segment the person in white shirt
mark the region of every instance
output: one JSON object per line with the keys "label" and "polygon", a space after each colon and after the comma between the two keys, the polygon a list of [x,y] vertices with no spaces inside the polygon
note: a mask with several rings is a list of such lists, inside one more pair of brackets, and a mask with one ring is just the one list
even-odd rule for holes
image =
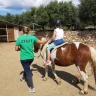
{"label": "person in white shirt", "polygon": [[50,50],[56,46],[61,44],[64,43],[64,31],[61,27],[60,24],[61,26],[61,21],[58,19],[54,21],[54,27],[55,27],[52,37],[48,42],[49,42],[49,45],[47,49],[46,56],[46,61],[44,65],[45,66],[51,64],[50,57]]}

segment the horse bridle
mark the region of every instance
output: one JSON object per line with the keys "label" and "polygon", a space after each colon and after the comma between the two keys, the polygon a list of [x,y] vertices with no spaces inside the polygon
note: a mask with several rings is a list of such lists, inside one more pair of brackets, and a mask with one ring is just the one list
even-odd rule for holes
{"label": "horse bridle", "polygon": [[[40,49],[40,53],[39,56],[33,56],[39,58],[41,56],[43,60],[44,58],[41,53],[41,52],[43,48],[46,43],[42,45]],[[48,39],[48,37],[45,38]]]}
{"label": "horse bridle", "polygon": [[37,56],[33,56],[39,58],[41,56],[43,60],[44,58],[41,53],[42,50],[45,44],[44,43],[40,49],[40,54]]}

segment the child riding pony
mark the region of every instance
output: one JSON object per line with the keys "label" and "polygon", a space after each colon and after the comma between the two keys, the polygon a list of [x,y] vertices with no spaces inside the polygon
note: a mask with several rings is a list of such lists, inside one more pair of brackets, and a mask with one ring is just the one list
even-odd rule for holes
{"label": "child riding pony", "polygon": [[[62,66],[62,67],[69,66],[75,64],[75,66],[76,66],[84,81],[84,87],[80,92],[80,94],[87,94],[88,92],[88,76],[85,69],[86,69],[86,67],[90,60],[92,62],[91,66],[92,64],[95,80],[96,83],[96,50],[92,47],[90,47],[80,42],[74,42],[72,43],[67,43],[63,44],[55,49],[54,48],[50,55],[51,59],[51,61],[52,71],[55,77],[57,82],[59,83],[57,84],[61,83],[61,82],[55,71],[55,65]],[[40,54],[44,61],[45,63],[46,59],[46,49],[48,46],[48,41],[47,43],[43,45],[36,43],[34,46],[34,52],[38,52],[38,50],[40,50]],[[48,66],[45,66],[45,75],[44,79],[47,79],[48,75]],[[42,39],[47,39],[41,36],[37,36],[37,38],[41,40]]]}

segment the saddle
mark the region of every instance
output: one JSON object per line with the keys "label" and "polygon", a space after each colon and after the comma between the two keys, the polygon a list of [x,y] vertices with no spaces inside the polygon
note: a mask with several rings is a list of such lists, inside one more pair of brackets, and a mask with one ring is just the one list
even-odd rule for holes
{"label": "saddle", "polygon": [[50,50],[51,54],[53,52],[58,48],[68,43],[69,42],[65,42],[61,44],[56,46],[52,49]]}

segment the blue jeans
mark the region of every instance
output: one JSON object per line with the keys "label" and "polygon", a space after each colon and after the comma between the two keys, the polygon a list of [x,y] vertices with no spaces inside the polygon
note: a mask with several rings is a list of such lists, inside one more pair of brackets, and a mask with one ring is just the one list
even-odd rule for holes
{"label": "blue jeans", "polygon": [[20,60],[24,70],[26,76],[31,76],[32,72],[31,74],[30,66],[34,59],[29,59],[27,60]]}
{"label": "blue jeans", "polygon": [[64,40],[62,39],[57,39],[59,40],[54,40],[54,43],[56,46],[64,43]]}
{"label": "blue jeans", "polygon": [[48,47],[47,50],[50,50],[56,46],[53,41]]}
{"label": "blue jeans", "polygon": [[55,40],[48,46],[47,50],[50,50],[56,46],[64,43],[64,40],[62,39],[57,39],[59,40]]}

